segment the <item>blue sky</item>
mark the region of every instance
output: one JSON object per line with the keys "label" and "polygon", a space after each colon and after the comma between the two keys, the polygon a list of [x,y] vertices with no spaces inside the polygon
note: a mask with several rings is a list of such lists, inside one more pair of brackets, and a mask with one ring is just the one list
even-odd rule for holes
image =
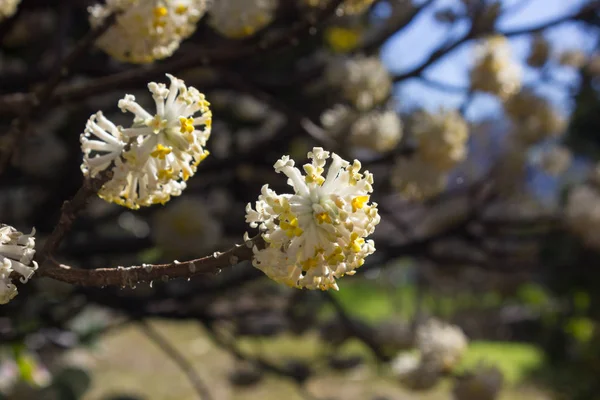
{"label": "blue sky", "polygon": [[[433,17],[433,9],[438,9],[448,5],[459,3],[459,0],[437,0],[428,12],[422,13],[413,24],[389,40],[383,48],[382,57],[389,70],[395,73],[400,73],[420,64],[437,46],[449,37],[459,37],[469,27],[466,23],[451,29],[435,21]],[[519,7],[519,11],[501,19],[497,26],[501,30],[517,29],[537,25],[578,10],[585,1],[581,0],[503,0],[505,6],[514,6],[521,2],[527,2]],[[457,107],[463,102],[463,95],[445,93],[424,84],[415,78],[397,85],[396,94],[400,105],[419,105],[429,109],[435,109],[440,106]],[[439,61],[426,71],[425,76],[457,86],[468,86],[467,72],[472,58],[472,41]],[[589,51],[594,44],[591,35],[580,26],[572,23],[561,25],[547,31],[547,36],[556,51],[572,48],[578,48]],[[482,94],[473,103],[468,115],[471,119],[479,119],[497,111],[498,103]],[[541,89],[563,110],[568,110],[570,105],[564,91],[542,85]],[[517,59],[523,60],[527,57],[530,40],[526,37],[518,37],[511,40],[514,54]],[[571,81],[576,78],[573,73],[563,68],[554,68],[555,75],[563,81]],[[524,76],[525,82],[535,81],[537,75],[534,69],[527,68]]]}

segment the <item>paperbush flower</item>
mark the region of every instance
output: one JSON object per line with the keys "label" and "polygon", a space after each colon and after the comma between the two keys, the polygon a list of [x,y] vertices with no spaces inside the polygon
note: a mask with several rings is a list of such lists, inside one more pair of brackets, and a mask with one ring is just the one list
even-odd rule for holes
{"label": "paperbush flower", "polygon": [[6,18],[11,17],[15,13],[20,2],[20,0],[0,0],[0,21]]}
{"label": "paperbush flower", "polygon": [[483,43],[478,46],[476,50],[476,59],[475,64],[470,73],[471,86],[472,90],[476,90],[492,94],[504,99],[508,98],[520,89],[521,83],[521,70],[518,64],[512,60],[510,46],[508,41],[504,36],[496,35],[485,39]]}
{"label": "paperbush flower", "polygon": [[100,26],[111,13],[120,12],[115,23],[96,42],[97,46],[111,56],[119,60],[134,63],[146,63],[165,58],[171,56],[178,48],[182,40],[188,37],[195,31],[198,20],[203,16],[207,9],[208,0],[107,0],[104,5],[97,4],[89,8],[89,14],[90,24],[94,27]]}
{"label": "paperbush flower", "polygon": [[236,39],[250,36],[266,26],[273,20],[275,11],[278,5],[278,0],[215,0],[211,7],[209,23],[215,30],[224,36]]}
{"label": "paperbush flower", "polygon": [[22,233],[10,226],[2,224],[0,227],[0,304],[6,304],[15,297],[18,293],[16,286],[12,283],[11,274],[14,273],[21,275],[20,281],[25,284],[38,267],[37,263],[33,260],[35,253],[35,238],[34,240],[35,228],[28,236]]}
{"label": "paperbush flower", "polygon": [[198,164],[206,158],[209,154],[205,147],[211,131],[212,116],[205,96],[193,87],[187,87],[182,80],[167,74],[171,82],[169,89],[163,84],[152,82],[147,85],[157,106],[155,114],[149,113],[135,101],[135,97],[127,94],[118,104],[122,111],[134,114],[133,123],[129,128],[117,127],[100,112],[91,116],[81,137],[84,160],[81,168],[84,175],[94,177],[101,171],[111,167],[114,177],[99,190],[99,196],[107,201],[122,205],[133,209],[158,203],[165,203],[173,196],[179,195],[186,186],[185,182],[195,174]]}
{"label": "paperbush flower", "polygon": [[400,194],[400,195],[408,200],[423,201],[440,193],[447,187],[448,173],[435,168],[418,157],[413,157],[409,159],[404,158],[398,158],[392,170],[391,177],[391,184]]}
{"label": "paperbush flower", "polygon": [[[361,163],[356,160],[352,164],[316,146],[307,156],[313,161],[303,166],[304,175],[294,166],[295,162],[286,155],[274,164],[275,171],[289,176],[288,183],[294,190],[293,194],[278,194],[265,185],[254,208],[249,203],[246,208],[246,220],[253,228],[258,227],[267,247],[259,250],[255,245],[253,264],[274,280],[293,287],[326,290],[330,288],[339,289],[336,280],[346,274],[351,275],[364,263],[364,259],[375,251],[374,242],[364,238],[372,233],[380,220],[376,203],[369,203],[373,180],[369,172],[360,173]],[[332,161],[325,176],[325,164],[330,157]]]}
{"label": "paperbush flower", "polygon": [[596,188],[588,185],[582,185],[574,188],[569,192],[565,212],[566,223],[570,230],[581,238],[586,245],[600,251],[600,194]]}
{"label": "paperbush flower", "polygon": [[422,357],[423,362],[435,364],[443,371],[450,371],[458,365],[468,345],[468,340],[462,330],[457,326],[444,323],[435,319],[431,319],[424,324],[418,327],[416,334],[416,343]]}

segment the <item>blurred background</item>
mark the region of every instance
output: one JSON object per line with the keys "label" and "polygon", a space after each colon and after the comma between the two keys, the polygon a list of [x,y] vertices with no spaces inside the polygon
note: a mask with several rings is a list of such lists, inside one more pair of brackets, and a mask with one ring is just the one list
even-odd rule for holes
{"label": "blurred background", "polygon": [[[285,153],[301,164],[315,145],[350,159],[358,158],[376,179],[371,200],[378,203],[381,221],[373,236],[377,250],[355,274],[339,279],[339,292],[292,289],[273,282],[247,261],[212,275],[119,288],[78,287],[46,278],[33,278],[9,304],[0,306],[0,399],[164,400],[169,399],[336,399],[385,400],[600,399],[600,97],[600,2],[593,0],[214,0],[186,36],[173,39],[175,51],[141,60],[126,48],[136,39],[151,47],[155,38],[127,37],[128,7],[142,14],[163,5],[193,7],[203,1],[120,1],[126,11],[94,45],[81,42],[91,28],[87,0],[0,0],[0,159],[0,222],[27,232],[35,225],[39,249],[57,223],[62,203],[73,196],[82,183],[80,140],[88,116],[100,110],[116,123],[127,123],[116,102],[128,92],[151,110],[150,81],[167,82],[166,71],[205,93],[214,116],[208,156],[181,195],[166,203],[134,211],[93,198],[53,257],[65,264],[88,269],[167,262],[202,257],[241,243],[244,232],[257,233],[245,223],[245,205],[256,200],[265,182],[279,193],[289,192],[284,178],[271,167]],[[60,81],[39,104],[30,95],[48,88],[58,70]],[[17,117],[22,130],[15,143],[10,139]]]}

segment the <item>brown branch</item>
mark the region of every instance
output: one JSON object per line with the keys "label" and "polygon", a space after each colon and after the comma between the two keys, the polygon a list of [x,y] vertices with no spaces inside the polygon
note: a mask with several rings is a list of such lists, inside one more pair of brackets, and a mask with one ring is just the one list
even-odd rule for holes
{"label": "brown branch", "polygon": [[[294,24],[284,33],[280,35],[267,35],[251,45],[241,45],[230,48],[219,47],[210,49],[196,49],[185,56],[162,63],[154,64],[150,67],[140,67],[93,80],[84,84],[71,84],[59,87],[51,97],[52,103],[48,106],[56,106],[113,90],[117,89],[127,84],[147,82],[155,77],[193,67],[223,64],[246,58],[256,56],[285,46],[311,34],[313,28],[321,25],[327,18],[333,14],[342,0],[334,0],[325,7]],[[31,103],[34,98],[33,94],[21,93],[0,96],[0,112],[16,112],[24,106]]]}
{"label": "brown branch", "polygon": [[171,358],[184,373],[194,388],[201,400],[210,400],[213,398],[207,386],[194,369],[193,365],[185,359],[181,353],[173,346],[156,330],[145,320],[141,320],[137,323],[140,325],[141,331],[143,333],[163,351],[169,358]]}
{"label": "brown branch", "polygon": [[253,255],[252,246],[264,247],[263,238],[259,235],[250,240],[248,244],[239,244],[222,253],[216,252],[213,255],[182,262],[175,261],[168,264],[144,264],[137,266],[93,269],[91,270],[75,268],[58,263],[51,257],[47,258],[37,275],[49,277],[64,282],[75,285],[101,287],[110,286],[131,287],[142,282],[151,282],[157,280],[167,280],[177,278],[189,278],[202,274],[217,274],[223,269],[228,268],[242,261],[251,260]]}
{"label": "brown branch", "polygon": [[28,96],[28,104],[22,104],[17,108],[22,110],[19,116],[13,121],[5,139],[5,147],[0,153],[0,175],[4,171],[23,136],[28,134],[31,119],[38,113],[46,109],[50,102],[54,91],[62,79],[76,61],[82,57],[93,44],[115,21],[117,14],[110,15],[98,28],[89,31],[75,46],[71,51],[59,65],[39,91]]}

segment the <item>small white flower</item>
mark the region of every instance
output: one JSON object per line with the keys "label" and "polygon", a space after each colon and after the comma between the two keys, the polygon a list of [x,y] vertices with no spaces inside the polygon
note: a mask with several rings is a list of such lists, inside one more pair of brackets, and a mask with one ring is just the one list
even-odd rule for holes
{"label": "small white flower", "polygon": [[[205,147],[211,131],[212,115],[204,95],[192,87],[186,87],[183,81],[167,74],[171,82],[169,89],[163,84],[152,82],[147,85],[156,104],[156,114],[150,114],[136,102],[134,96],[126,95],[119,103],[119,107],[122,111],[134,114],[133,123],[129,128],[117,127],[104,117],[101,112],[92,115],[81,138],[84,161],[81,168],[85,176],[94,176],[112,165],[113,178],[103,186],[99,193],[100,198],[134,209],[158,203],[165,203],[173,196],[178,196],[186,186],[185,182],[195,174],[198,164],[209,155]],[[200,111],[199,117],[194,115]]]}
{"label": "small white flower", "polygon": [[572,159],[572,154],[568,147],[557,145],[543,151],[539,158],[539,165],[544,171],[551,175],[557,176],[565,172],[570,166]]}
{"label": "small white flower", "polygon": [[0,304],[6,304],[15,297],[18,293],[16,286],[12,282],[10,275],[14,273],[21,275],[20,281],[25,284],[38,267],[37,263],[33,260],[35,253],[35,238],[34,240],[35,228],[30,234],[26,235],[7,225],[0,225]]}
{"label": "small white flower", "polygon": [[484,40],[483,43],[476,47],[476,59],[475,64],[470,73],[471,89],[486,92],[496,95],[502,99],[506,99],[518,91],[521,86],[521,77],[522,73],[518,63],[512,60],[510,45],[505,36],[495,35]]}
{"label": "small white flower", "polygon": [[442,111],[435,113],[421,112],[416,115],[412,130],[418,145],[417,154],[424,162],[429,164],[441,171],[448,171],[466,158],[467,152],[467,142],[469,135],[469,130],[467,124],[459,113],[455,111]]}
{"label": "small white flower", "polygon": [[[369,172],[360,173],[361,164],[356,160],[351,164],[335,155],[316,147],[307,155],[313,162],[303,165],[304,175],[296,168],[293,160],[286,155],[274,164],[275,171],[289,176],[288,183],[294,190],[294,194],[277,194],[265,184],[254,209],[249,203],[246,208],[246,221],[254,228],[258,227],[267,245],[262,251],[255,247],[253,265],[260,269],[272,279],[293,287],[325,290],[330,288],[339,289],[335,280],[346,274],[351,275],[364,263],[364,258],[375,251],[374,242],[364,238],[372,233],[380,220],[376,203],[369,204],[373,178]],[[330,157],[332,161],[325,177],[325,163]]]}
{"label": "small white flower", "polygon": [[383,102],[389,97],[392,87],[392,80],[389,73],[381,61],[378,57],[372,57],[356,56],[352,58],[337,58],[330,62],[326,71],[326,76],[329,83],[340,88],[345,99],[351,102],[358,109],[362,111],[370,109]]}
{"label": "small white flower", "polygon": [[213,3],[209,12],[210,16],[209,23],[214,29],[224,36],[236,39],[250,36],[266,26],[273,20],[276,9],[278,5],[278,0],[218,0]]}
{"label": "small white flower", "polygon": [[392,372],[402,385],[411,390],[417,391],[430,389],[438,383],[442,376],[441,372],[435,365],[425,362],[419,354],[407,353],[402,353],[392,360],[391,366]]}
{"label": "small white flower", "polygon": [[565,215],[567,226],[577,235],[582,238],[586,245],[597,250],[600,249],[600,194],[598,190],[588,185],[582,185],[574,188],[569,192],[566,206]]}
{"label": "small white flower", "polygon": [[403,157],[397,160],[391,174],[391,184],[406,200],[423,201],[439,194],[446,188],[448,179],[448,173],[435,168],[430,164],[417,157],[413,157],[409,159]]}
{"label": "small white flower", "polygon": [[565,127],[564,120],[547,99],[538,95],[530,89],[524,89],[504,102],[504,108],[505,112],[510,119],[514,127],[514,135],[515,139],[524,145],[528,146],[550,137],[556,136],[562,133]]}
{"label": "small white flower", "polygon": [[416,341],[424,362],[437,365],[443,371],[450,371],[458,365],[468,345],[468,340],[462,330],[457,326],[444,323],[435,319],[431,319],[417,328]]}
{"label": "small white flower", "polygon": [[0,21],[6,18],[8,18],[14,15],[21,0],[0,0]]}
{"label": "small white flower", "polygon": [[171,56],[179,46],[181,41],[188,37],[195,31],[197,21],[205,14],[207,7],[207,0],[107,0],[105,5],[98,4],[89,8],[89,14],[90,24],[94,27],[101,25],[107,16],[115,12],[121,12],[113,26],[97,40],[96,44],[104,51],[118,60],[135,63],[146,63],[165,58]]}

